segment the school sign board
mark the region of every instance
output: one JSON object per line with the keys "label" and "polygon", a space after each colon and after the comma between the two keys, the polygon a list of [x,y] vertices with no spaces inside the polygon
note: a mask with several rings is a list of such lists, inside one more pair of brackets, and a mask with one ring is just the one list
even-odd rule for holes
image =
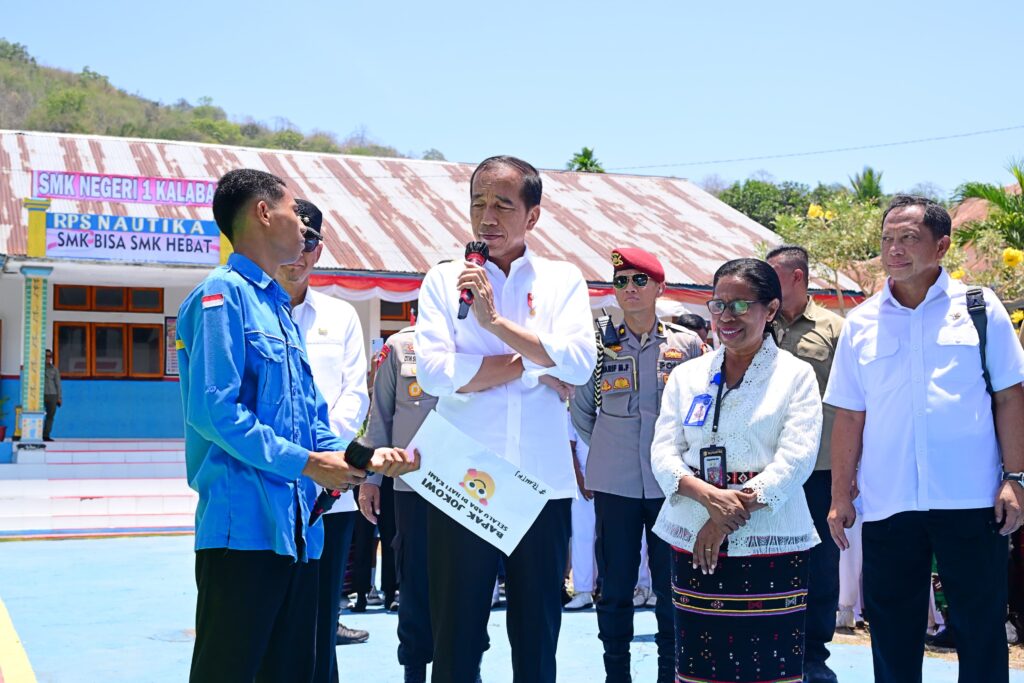
{"label": "school sign board", "polygon": [[220,233],[214,221],[189,219],[64,213],[46,213],[46,257],[60,258],[201,265],[218,265],[220,261]]}

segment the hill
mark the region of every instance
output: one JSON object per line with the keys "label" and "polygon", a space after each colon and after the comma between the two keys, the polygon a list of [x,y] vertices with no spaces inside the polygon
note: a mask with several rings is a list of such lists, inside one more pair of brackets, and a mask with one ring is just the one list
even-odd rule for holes
{"label": "hill", "polygon": [[[240,122],[229,120],[225,111],[206,97],[194,105],[182,99],[169,106],[114,87],[105,76],[86,68],[79,73],[39,65],[26,46],[0,38],[0,129],[17,129],[215,143],[266,148],[391,157],[407,157],[393,147],[375,143],[360,131],[341,141],[332,133],[320,131],[305,135],[287,122],[276,129],[251,119],[245,119]],[[435,149],[423,153],[423,158],[444,159],[443,155]]]}

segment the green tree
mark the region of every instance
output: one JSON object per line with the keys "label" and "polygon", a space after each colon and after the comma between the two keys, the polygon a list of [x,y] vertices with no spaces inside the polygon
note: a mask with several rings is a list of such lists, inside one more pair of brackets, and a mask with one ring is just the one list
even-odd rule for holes
{"label": "green tree", "polygon": [[84,90],[79,88],[63,88],[51,92],[29,115],[29,120],[37,129],[55,132],[78,133],[89,132],[87,100],[88,93]]}
{"label": "green tree", "polygon": [[882,269],[876,258],[880,253],[881,207],[872,204],[860,202],[848,195],[837,195],[823,204],[811,204],[804,214],[780,214],[776,221],[777,232],[786,242],[801,245],[808,251],[812,264],[818,267],[837,293],[840,309],[845,315],[846,306],[839,280],[840,273],[850,276],[865,294],[872,294]]}
{"label": "green tree", "polygon": [[425,151],[422,156],[422,160],[442,161],[446,161],[444,154],[436,149],[432,148]]}
{"label": "green tree", "polygon": [[882,172],[876,172],[871,166],[865,166],[861,173],[855,173],[854,176],[849,178],[851,187],[853,191],[855,199],[861,202],[880,205],[884,196],[881,185]]}
{"label": "green tree", "polygon": [[594,173],[603,173],[605,172],[602,166],[595,156],[593,148],[583,147],[581,151],[573,155],[566,166],[566,170],[579,172]]}
{"label": "green tree", "polygon": [[807,198],[809,188],[805,185],[789,181],[778,184],[764,180],[748,179],[741,183],[737,181],[719,194],[718,198],[760,224],[772,230],[776,229],[776,216],[780,214],[799,213],[805,213],[810,202]]}
{"label": "green tree", "polygon": [[34,65],[36,64],[36,60],[30,55],[26,46],[19,43],[12,43],[4,39],[0,38],[0,60],[6,60]]}
{"label": "green tree", "polygon": [[992,231],[1000,235],[1005,245],[1018,249],[1024,249],[1024,161],[1016,161],[1007,168],[1017,182],[1017,191],[1008,190],[998,185],[973,182],[962,185],[956,192],[958,202],[973,198],[988,201],[989,209],[988,215],[984,220],[968,223],[954,232],[954,237],[960,245],[978,240],[984,233]]}

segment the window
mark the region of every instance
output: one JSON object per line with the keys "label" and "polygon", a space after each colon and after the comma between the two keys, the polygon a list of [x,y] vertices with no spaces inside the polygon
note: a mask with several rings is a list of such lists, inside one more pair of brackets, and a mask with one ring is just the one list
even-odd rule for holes
{"label": "window", "polygon": [[418,301],[408,302],[394,302],[380,301],[380,320],[385,321],[400,321],[408,323],[411,319],[412,310],[417,307]]}
{"label": "window", "polygon": [[127,311],[139,313],[163,313],[163,289],[148,287],[120,287],[69,285],[54,285],[54,310],[94,311]]}
{"label": "window", "polygon": [[129,374],[133,377],[161,377],[163,373],[163,326],[158,324],[150,325],[130,325]]}
{"label": "window", "polygon": [[56,346],[55,351],[56,357],[55,362],[61,373],[62,377],[84,377],[90,374],[88,359],[88,323],[76,323],[56,322],[55,331]]}
{"label": "window", "polygon": [[91,325],[92,331],[92,337],[93,361],[92,374],[99,377],[120,377],[126,375],[125,342],[125,325],[120,324],[94,323]]}
{"label": "window", "polygon": [[129,291],[129,302],[128,309],[133,312],[156,313],[163,313],[163,290],[159,288],[131,288]]}
{"label": "window", "polygon": [[122,311],[126,310],[126,299],[125,288],[117,287],[93,287],[93,305],[91,309],[101,311]]}
{"label": "window", "polygon": [[54,285],[54,310],[89,310],[90,306],[89,288],[85,286],[61,285]]}
{"label": "window", "polygon": [[163,378],[164,325],[150,324],[54,322],[56,363],[63,377],[90,378]]}

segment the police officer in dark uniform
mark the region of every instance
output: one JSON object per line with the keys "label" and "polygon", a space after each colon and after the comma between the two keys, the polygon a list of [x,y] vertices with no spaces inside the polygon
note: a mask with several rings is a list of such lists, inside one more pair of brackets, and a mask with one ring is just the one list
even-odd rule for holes
{"label": "police officer in dark uniform", "polygon": [[[432,659],[433,649],[426,568],[427,558],[427,533],[426,524],[428,503],[401,480],[395,478],[393,499],[396,528],[395,545],[398,580],[401,592],[398,611],[399,662],[405,667],[405,682],[422,683],[426,675],[426,666]],[[389,337],[378,358],[365,441],[369,444],[408,444],[437,401],[435,397],[425,394],[416,380],[416,356],[413,344],[415,328],[407,327]],[[369,522],[375,524],[387,497],[382,503],[381,476],[372,476],[360,487],[359,500],[360,510]]]}
{"label": "police officer in dark uniform", "polygon": [[624,323],[613,329],[607,320],[599,320],[602,342],[595,374],[587,384],[577,390],[570,409],[578,435],[591,446],[585,484],[595,495],[597,533],[596,556],[603,587],[597,606],[600,639],[603,643],[607,683],[630,682],[630,643],[633,637],[633,593],[639,572],[641,536],[646,533],[653,587],[657,600],[658,683],[674,681],[674,639],[669,547],[651,531],[665,498],[651,470],[650,452],[663,389],[672,370],[679,364],[703,353],[701,339],[689,330],[667,326],[656,318],[656,300],[664,291],[664,269],[655,256],[638,248],[623,248],[612,251],[613,283],[618,306],[624,311]]}

